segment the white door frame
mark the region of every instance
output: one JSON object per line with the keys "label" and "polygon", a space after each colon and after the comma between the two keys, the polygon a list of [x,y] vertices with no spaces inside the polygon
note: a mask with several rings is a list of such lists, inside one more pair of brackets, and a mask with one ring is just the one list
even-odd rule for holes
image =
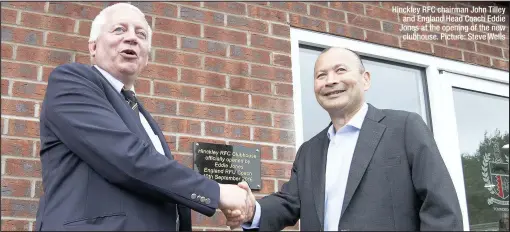
{"label": "white door frame", "polygon": [[302,115],[300,73],[299,45],[303,44],[323,48],[334,46],[349,48],[361,55],[425,68],[431,118],[435,138],[443,158],[455,183],[455,187],[461,204],[464,222],[464,229],[469,231],[469,222],[468,217],[461,158],[457,142],[456,150],[451,148],[451,134],[456,134],[457,130],[451,126],[452,121],[452,106],[445,103],[444,98],[451,95],[451,82],[445,81],[440,72],[445,71],[467,76],[472,79],[469,83],[485,80],[505,84],[508,90],[509,79],[508,72],[428,55],[358,40],[300,29],[291,28],[290,34],[291,44],[291,59],[292,63],[294,112],[296,143],[296,150],[303,142]]}

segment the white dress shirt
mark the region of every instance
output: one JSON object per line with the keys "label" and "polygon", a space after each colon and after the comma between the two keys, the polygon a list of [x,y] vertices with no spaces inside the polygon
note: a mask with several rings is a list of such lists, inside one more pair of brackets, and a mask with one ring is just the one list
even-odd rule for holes
{"label": "white dress shirt", "polygon": [[[147,134],[150,138],[155,148],[160,154],[165,155],[161,142],[159,138],[152,129],[146,118],[145,118],[141,112],[139,112],[139,116],[141,120],[141,124],[142,124]],[[122,82],[115,78],[107,72],[96,65],[93,66],[98,69],[107,80],[115,89],[121,96],[123,99],[124,97],[121,93],[121,91],[124,86]],[[131,91],[135,92],[134,87],[134,85],[131,89]]]}
{"label": "white dress shirt", "polygon": [[[324,231],[336,231],[338,230],[342,207],[351,163],[356,144],[358,139],[360,130],[368,110],[368,106],[365,102],[362,107],[353,117],[349,122],[337,131],[335,131],[334,124],[330,126],[327,134],[330,141],[327,156],[326,172],[325,197]],[[251,225],[245,224],[241,227],[248,229],[258,228],[261,215],[260,205],[257,201],[254,218]]]}

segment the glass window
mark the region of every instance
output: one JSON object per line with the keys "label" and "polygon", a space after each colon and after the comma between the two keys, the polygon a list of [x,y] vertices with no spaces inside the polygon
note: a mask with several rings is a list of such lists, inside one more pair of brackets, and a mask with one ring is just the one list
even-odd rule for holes
{"label": "glass window", "polygon": [[[423,68],[421,68],[365,57],[361,57],[366,70],[371,73],[371,87],[366,94],[367,102],[381,109],[393,109],[410,111],[420,114],[429,125],[428,118],[428,105],[424,80],[425,74]],[[329,115],[318,103],[315,97],[313,88],[314,88],[313,76],[315,62],[322,49],[301,44],[299,57],[300,61],[300,85],[301,93],[303,140],[307,141],[326,127],[330,121]]]}
{"label": "glass window", "polygon": [[509,178],[508,160],[509,124],[508,118],[509,112],[509,98],[457,88],[453,88],[453,96],[459,143],[462,160],[469,220],[471,230],[508,230],[508,212]]}

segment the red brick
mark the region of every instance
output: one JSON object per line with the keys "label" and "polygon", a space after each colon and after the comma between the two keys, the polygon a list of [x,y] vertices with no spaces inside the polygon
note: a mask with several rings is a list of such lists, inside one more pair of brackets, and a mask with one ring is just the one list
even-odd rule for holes
{"label": "red brick", "polygon": [[398,37],[383,33],[381,33],[370,31],[366,31],[366,39],[364,40],[374,43],[381,44],[390,46],[395,47],[399,47],[399,39]]}
{"label": "red brick", "polygon": [[224,105],[233,106],[248,107],[249,105],[249,94],[245,93],[241,93],[229,91],[213,89],[210,89],[206,88],[205,91],[204,98],[204,102],[211,103],[221,104]]}
{"label": "red brick", "polygon": [[47,84],[49,77],[50,73],[56,68],[54,66],[48,67],[50,66],[43,66],[42,75],[42,81],[46,82]]}
{"label": "red brick", "polygon": [[35,218],[39,204],[39,202],[34,200],[30,200],[8,199],[3,199],[2,197],[1,201],[2,205],[1,206],[2,212],[1,216],[4,217],[12,217],[31,218]]}
{"label": "red brick", "polygon": [[233,122],[247,124],[256,125],[267,126],[271,126],[272,122],[271,121],[271,115],[270,113],[254,111],[249,110],[233,109],[229,109],[228,115],[229,115],[228,121]]}
{"label": "red brick", "polygon": [[[28,231],[30,230],[29,226],[29,222],[25,220],[14,220],[4,219],[6,220],[1,220],[1,231]],[[8,201],[11,199],[7,200],[6,198],[6,201]]]}
{"label": "red brick", "polygon": [[178,3],[176,4],[191,6],[200,7],[201,5],[201,3],[197,1],[198,2],[188,2],[180,1],[175,3]]}
{"label": "red brick", "polygon": [[305,3],[301,2],[270,2],[271,9],[272,8],[282,9],[284,10],[302,14],[306,14],[307,12],[307,7]]}
{"label": "red brick", "polygon": [[339,10],[351,12],[356,14],[360,14],[363,15],[364,13],[364,7],[362,3],[360,2],[342,2],[338,1],[336,2],[330,2],[330,7],[333,8],[339,9]]}
{"label": "red brick", "polygon": [[8,9],[4,9],[2,6],[1,13],[1,20],[2,24],[14,24],[16,23],[17,15],[17,11]]}
{"label": "red brick", "polygon": [[239,62],[228,60],[219,59],[219,58],[206,57],[205,60],[205,69],[209,71],[211,71],[229,74],[247,76],[248,74],[248,64],[244,62]]}
{"label": "red brick", "polygon": [[195,23],[192,23],[170,19],[161,18],[157,17],[155,20],[155,30],[164,32],[168,33],[172,33],[191,36],[200,37],[201,32],[200,25]]}
{"label": "red brick", "polygon": [[237,60],[241,60],[259,63],[270,64],[270,52],[268,51],[253,49],[239,46],[235,45],[231,45],[230,48],[230,57],[235,59]]}
{"label": "red brick", "polygon": [[44,97],[46,91],[46,87],[48,87],[44,84],[40,84],[16,81],[13,85],[13,89],[12,90],[13,96],[25,98],[35,99],[42,100]]}
{"label": "red brick", "polygon": [[292,80],[292,74],[290,70],[267,66],[257,65],[252,64],[251,76],[255,77],[286,82],[291,82]]}
{"label": "red brick", "polygon": [[31,195],[31,183],[29,180],[15,179],[7,178],[3,178],[1,179],[2,187],[2,197],[30,197]]}
{"label": "red brick", "polygon": [[167,144],[169,147],[171,151],[172,152],[177,150],[177,140],[176,136],[165,135],[165,139]]}
{"label": "red brick", "polygon": [[4,162],[6,162],[5,171],[6,175],[12,176],[23,177],[41,177],[41,166],[40,161],[32,160],[27,160],[19,159],[9,158]]}
{"label": "red brick", "polygon": [[192,211],[192,220],[194,225],[206,226],[211,227],[225,227],[225,230],[230,230],[225,226],[226,224],[226,219],[224,215],[221,211],[217,211],[212,217],[209,217],[199,213]]}
{"label": "red brick", "polygon": [[271,97],[262,96],[256,95],[252,95],[252,108],[256,109],[272,111],[276,112],[289,113],[293,113],[293,102],[292,100],[288,100]]}
{"label": "red brick", "polygon": [[255,141],[266,142],[276,143],[287,144],[293,144],[295,140],[294,139],[294,133],[293,131],[264,128],[259,128],[255,127],[254,130],[253,140]]}
{"label": "red brick", "polygon": [[269,37],[257,34],[252,34],[251,39],[251,46],[258,48],[261,48],[273,51],[279,51],[283,52],[290,53],[290,42],[287,40],[285,40],[274,38]]}
{"label": "red brick", "polygon": [[509,61],[507,60],[503,60],[492,58],[493,66],[496,68],[501,69],[507,71],[509,70]]}
{"label": "red brick", "polygon": [[192,143],[199,143],[203,142],[206,143],[210,143],[225,144],[225,141],[212,139],[208,139],[197,137],[193,137],[179,136],[179,144],[178,151],[183,152],[187,152],[191,153],[192,151]]}
{"label": "red brick", "polygon": [[245,147],[250,148],[260,149],[260,156],[262,160],[272,160],[273,158],[273,146],[261,145],[257,143],[251,143],[237,142],[233,141],[228,143],[230,145],[241,146]]}
{"label": "red brick", "polygon": [[47,36],[46,46],[51,47],[77,51],[84,52],[89,52],[88,45],[88,39],[86,38],[76,36],[72,36],[60,34],[49,32]]}
{"label": "red brick", "polygon": [[381,27],[379,21],[374,19],[362,16],[351,14],[349,13],[347,14],[348,18],[348,23],[354,26],[356,26],[368,29],[379,31],[381,30]]}
{"label": "red brick", "polygon": [[201,122],[196,120],[189,120],[177,118],[154,116],[155,121],[157,122],[160,127],[162,131],[166,132],[175,133],[180,133],[197,135],[201,135]]}
{"label": "red brick", "polygon": [[135,82],[134,87],[135,85],[136,93],[139,94],[144,94],[149,95],[150,93],[151,84],[150,80],[146,79],[138,78]]}
{"label": "red brick", "polygon": [[413,51],[415,51],[423,53],[427,53],[432,54],[432,46],[430,43],[426,42],[419,41],[415,40],[404,40],[400,43],[402,44],[402,48]]}
{"label": "red brick", "polygon": [[180,99],[189,100],[200,101],[201,93],[201,89],[198,87],[178,84],[174,83],[170,83],[155,81],[154,84],[154,94],[157,96],[163,96],[175,98]]}
{"label": "red brick", "polygon": [[213,41],[209,41],[192,38],[185,37],[181,37],[181,46],[182,50],[199,53],[203,53],[218,56],[226,57],[227,51],[227,45],[225,44]]}
{"label": "red brick", "polygon": [[170,17],[174,18],[177,17],[177,6],[170,3],[164,2],[145,2],[139,1],[130,3],[136,6],[140,9],[140,10],[146,14],[154,14],[159,16]]}
{"label": "red brick", "polygon": [[504,57],[504,58],[508,59],[509,57],[509,49],[503,49]]}
{"label": "red brick", "polygon": [[185,53],[160,49],[156,49],[156,52],[155,61],[159,63],[190,67],[196,68],[201,67],[201,56],[189,53]]}
{"label": "red brick", "polygon": [[31,64],[18,63],[16,62],[2,61],[1,64],[1,74],[2,78],[8,77],[13,78],[19,78],[31,80],[37,80],[38,70],[38,66]]}
{"label": "red brick", "polygon": [[244,140],[249,140],[250,138],[250,129],[248,126],[244,126],[228,124],[220,123],[206,122],[205,125],[205,135],[208,136],[220,137],[224,138]]}
{"label": "red brick", "polygon": [[315,19],[300,15],[291,14],[290,17],[290,25],[294,27],[302,28],[321,32],[327,32],[326,27],[326,22],[322,20]]}
{"label": "red brick", "polygon": [[52,30],[61,32],[74,33],[75,21],[74,19],[65,18],[61,17],[49,16],[25,12],[22,12],[21,17],[21,25],[34,28]]}
{"label": "red brick", "polygon": [[6,7],[11,8],[22,10],[32,11],[39,12],[44,12],[45,4],[45,2],[2,2],[2,8]]}
{"label": "red brick", "polygon": [[465,51],[464,52],[464,58],[465,62],[473,64],[477,64],[485,66],[490,66],[490,58],[484,55],[480,55],[478,54]]}
{"label": "red brick", "polygon": [[248,78],[235,77],[231,77],[230,80],[230,88],[233,90],[243,91],[257,93],[267,94],[271,94],[271,83],[267,81],[259,80]]}
{"label": "red brick", "polygon": [[35,157],[38,157],[39,159],[40,155],[40,141],[34,141],[34,142],[36,146],[35,153]]}
{"label": "red brick", "polygon": [[172,153],[172,156],[173,154],[175,160],[179,163],[189,168],[193,168],[193,156],[191,155],[184,154]]}
{"label": "red brick", "polygon": [[34,117],[35,103],[31,101],[14,100],[2,98],[1,100],[2,106],[1,105],[2,110],[2,114],[7,115],[23,116],[28,117]]}
{"label": "red brick", "polygon": [[275,23],[271,24],[272,30],[272,35],[278,36],[280,37],[289,38],[290,36],[290,26],[288,25],[273,24]]}
{"label": "red brick", "polygon": [[91,26],[93,21],[81,20],[79,22],[79,29],[78,31],[79,35],[86,36],[90,36]]}
{"label": "red brick", "polygon": [[225,87],[226,83],[226,77],[225,75],[213,73],[187,69],[181,69],[181,82],[194,84],[203,85],[221,88]]}
{"label": "red brick", "polygon": [[277,128],[290,129],[294,129],[294,117],[293,115],[283,114],[274,114],[274,127]]}
{"label": "red brick", "polygon": [[140,75],[140,77],[145,77],[153,79],[165,80],[168,81],[177,81],[178,77],[177,72],[177,68],[168,66],[151,63],[146,67]]}
{"label": "red brick", "polygon": [[447,42],[448,46],[452,47],[459,48],[475,52],[475,44],[473,41],[459,40],[448,40]]}
{"label": "red brick", "polygon": [[282,178],[289,179],[291,174],[291,172],[292,164],[282,163],[274,163],[266,162],[262,161],[261,170],[261,176],[263,177],[267,177]]}
{"label": "red brick", "polygon": [[277,149],[277,160],[282,161],[287,161],[294,162],[295,158],[296,152],[295,148],[291,147],[284,147],[278,146]]}
{"label": "red brick", "polygon": [[503,57],[502,49],[498,47],[487,45],[481,43],[477,43],[476,45],[478,53],[480,53],[489,55],[497,57]]}
{"label": "red brick", "polygon": [[57,51],[55,50],[39,48],[20,46],[18,46],[17,51],[17,55],[16,59],[20,61],[37,62],[37,63],[46,64],[57,66],[66,63],[70,63],[72,60],[72,56],[70,52]]}
{"label": "red brick", "polygon": [[324,19],[330,21],[340,22],[345,23],[345,16],[344,12],[340,11],[333,10],[329,8],[322,7],[313,5],[310,5],[310,15],[319,18]]}
{"label": "red brick", "polygon": [[329,32],[333,34],[347,37],[361,40],[365,39],[363,29],[356,27],[343,24],[340,24],[329,22]]}
{"label": "red brick", "polygon": [[154,47],[168,48],[173,49],[177,48],[177,38],[175,35],[171,35],[163,33],[158,32],[154,32],[152,38],[152,44],[150,44]]}
{"label": "red brick", "polygon": [[8,134],[8,135],[15,136],[38,138],[39,136],[39,122],[35,121],[31,121],[16,119],[9,119]]}
{"label": "red brick", "polygon": [[34,197],[36,198],[40,198],[44,193],[44,189],[42,183],[42,181],[36,181],[35,186],[35,193]]}
{"label": "red brick", "polygon": [[[489,40],[489,42],[492,46],[493,45],[500,47],[507,48],[509,47],[508,41],[508,37],[509,39],[508,34],[505,38],[505,40]],[[509,58],[508,56],[505,58]]]}
{"label": "red brick", "polygon": [[204,7],[207,8],[217,10],[222,12],[235,14],[242,15],[246,15],[246,5],[245,3],[233,2],[210,2],[206,1],[205,3],[204,1]]}
{"label": "red brick", "polygon": [[77,53],[75,58],[75,62],[78,63],[89,65],[91,65],[90,55],[88,54],[81,54]]}
{"label": "red brick", "polygon": [[2,58],[11,59],[13,58],[13,46],[11,45],[2,43],[1,46],[1,56]]}
{"label": "red brick", "polygon": [[238,16],[228,15],[227,18],[227,27],[239,29],[246,31],[254,32],[259,33],[264,33],[262,34],[268,33],[268,24],[265,22],[259,20],[251,19],[250,19],[245,16]]}
{"label": "red brick", "polygon": [[275,192],[275,181],[271,179],[262,179],[261,189],[259,190],[252,190],[253,193],[266,194],[270,194]]}
{"label": "red brick", "polygon": [[375,18],[379,18],[379,19],[397,22],[399,21],[397,13],[393,13],[391,10],[383,9],[384,8],[368,5],[365,6],[366,14],[366,15]]}
{"label": "red brick", "polygon": [[462,51],[455,49],[449,48],[442,46],[437,45],[433,45],[434,47],[434,55],[441,57],[457,60],[462,61]]}
{"label": "red brick", "polygon": [[248,8],[248,15],[253,18],[256,18],[266,20],[279,22],[283,22],[283,23],[287,22],[287,13],[282,11],[275,10],[257,6],[249,5]]}
{"label": "red brick", "polygon": [[214,106],[208,105],[201,103],[179,102],[179,113],[178,115],[191,117],[203,119],[210,119],[224,121],[226,116],[225,107]]}
{"label": "red brick", "polygon": [[37,31],[28,29],[12,27],[8,26],[3,26],[1,27],[2,35],[2,42],[10,42],[27,44],[32,45],[39,45],[39,46],[43,44],[43,34],[41,31]]}
{"label": "red brick", "polygon": [[2,87],[1,94],[4,95],[8,95],[9,81],[10,80],[4,79],[1,80]]}
{"label": "red brick", "polygon": [[205,38],[223,42],[237,44],[246,45],[247,43],[247,36],[246,32],[241,32],[237,31],[229,30],[222,28],[206,26],[204,26],[204,36]]}
{"label": "red brick", "polygon": [[275,85],[276,95],[284,96],[288,97],[292,97],[293,95],[293,87],[291,84],[277,83]]}
{"label": "red brick", "polygon": [[101,9],[94,7],[76,4],[77,3],[65,2],[50,2],[48,12],[52,14],[55,14],[69,17],[79,19],[85,19],[92,20],[98,15],[101,10]]}
{"label": "red brick", "polygon": [[273,53],[273,64],[289,68],[291,68],[292,64],[291,59],[291,57],[287,55],[277,54]]}
{"label": "red brick", "polygon": [[145,97],[139,96],[138,99],[142,104],[145,109],[154,114],[172,115],[176,115],[177,108],[177,104],[176,101],[172,100],[155,98]]}
{"label": "red brick", "polygon": [[192,21],[209,24],[215,25],[219,25],[223,26],[224,24],[224,20],[225,16],[224,14],[215,12],[199,10],[191,8],[185,7],[181,7],[180,13],[180,17],[188,21]]}

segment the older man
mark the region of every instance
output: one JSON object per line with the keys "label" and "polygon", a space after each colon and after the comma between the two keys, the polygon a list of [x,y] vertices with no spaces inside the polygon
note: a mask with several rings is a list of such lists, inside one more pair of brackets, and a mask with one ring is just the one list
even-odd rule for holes
{"label": "older man", "polygon": [[134,84],[138,76],[147,65],[151,42],[151,29],[141,11],[130,4],[120,3],[104,9],[93,21],[90,36],[89,49],[93,66],[78,64],[67,64],[57,67],[50,75],[40,119],[40,128],[42,176],[45,193],[41,198],[36,220],[36,229],[58,231],[81,230],[157,230],[166,231],[191,230],[191,209],[211,217],[217,208],[243,210],[246,206],[247,192],[236,185],[222,185],[205,177],[175,161],[160,129],[155,121],[138,101],[134,89]]}
{"label": "older man", "polygon": [[[302,144],[297,153],[289,181],[283,185],[281,190],[258,201],[244,228],[265,231],[277,231],[294,224],[300,219],[301,230],[329,231],[346,230],[368,231],[381,230],[393,231],[398,230],[410,231],[425,230],[463,230],[462,217],[458,199],[452,181],[429,129],[422,119],[415,113],[393,110],[380,110],[365,102],[364,93],[370,88],[370,73],[365,70],[359,56],[349,50],[342,48],[332,48],[323,52],[316,61],[314,75],[314,90],[318,103],[329,113],[332,123],[316,136]],[[229,219],[228,225],[236,228],[243,220]],[[237,214],[227,212],[228,218]],[[245,183],[240,185],[249,191]],[[256,202],[252,194],[251,201]]]}

